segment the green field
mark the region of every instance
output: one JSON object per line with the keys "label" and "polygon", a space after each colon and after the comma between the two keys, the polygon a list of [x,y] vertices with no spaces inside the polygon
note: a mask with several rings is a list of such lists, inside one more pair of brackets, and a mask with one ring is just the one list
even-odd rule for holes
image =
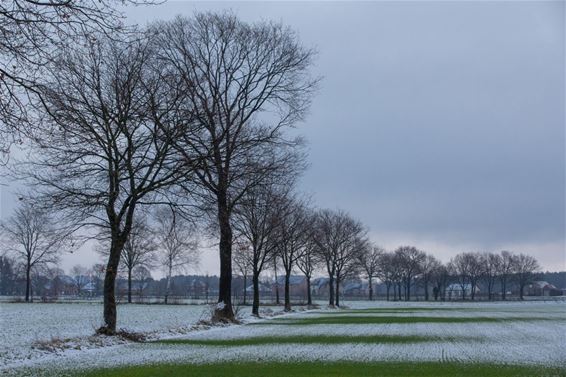
{"label": "green field", "polygon": [[566,376],[565,369],[518,366],[506,366],[490,364],[427,363],[389,363],[385,362],[377,363],[334,362],[330,363],[312,362],[278,363],[271,362],[261,363],[221,363],[209,365],[193,365],[189,364],[167,365],[155,365],[99,370],[80,375],[86,377],[229,377],[248,377],[252,376],[261,377],[326,377],[330,376],[341,377],[367,376],[384,377],[440,377],[444,376],[463,377],[551,377]]}

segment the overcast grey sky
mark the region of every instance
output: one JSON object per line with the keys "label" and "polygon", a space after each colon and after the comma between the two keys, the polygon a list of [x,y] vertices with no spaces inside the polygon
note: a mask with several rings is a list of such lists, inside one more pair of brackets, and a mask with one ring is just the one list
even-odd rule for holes
{"label": "overcast grey sky", "polygon": [[[411,243],[446,260],[458,252],[508,249],[535,255],[547,270],[566,270],[565,239],[565,6],[563,1],[547,2],[288,2],[202,3],[170,1],[159,6],[128,8],[129,21],[143,24],[150,20],[170,18],[178,14],[190,15],[196,10],[230,9],[246,21],[276,20],[293,27],[306,45],[316,47],[319,52],[314,72],[325,77],[307,119],[299,128],[309,141],[310,166],[301,183],[301,189],[311,194],[319,207],[344,208],[367,225],[375,242],[389,248]],[[85,265],[96,259],[88,249],[66,258],[64,268],[83,260]],[[199,270],[214,273],[218,268],[216,252],[208,251]],[[11,209],[12,196],[7,188],[2,188],[2,216],[6,217]]]}

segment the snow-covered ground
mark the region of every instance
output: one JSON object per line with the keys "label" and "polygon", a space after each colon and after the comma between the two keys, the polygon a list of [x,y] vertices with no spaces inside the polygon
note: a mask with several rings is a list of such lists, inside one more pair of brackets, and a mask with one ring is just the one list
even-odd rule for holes
{"label": "snow-covered ground", "polygon": [[[48,354],[25,361],[9,358],[10,364],[0,369],[21,375],[62,375],[62,370],[132,364],[166,362],[202,363],[237,360],[348,360],[371,361],[388,360],[484,362],[562,366],[566,364],[566,304],[550,302],[482,303],[467,304],[459,303],[420,303],[352,302],[346,304],[351,308],[411,308],[415,310],[391,314],[377,312],[347,313],[331,310],[319,310],[287,314],[276,324],[244,325],[193,331],[181,334],[173,329],[199,319],[205,308],[192,306],[123,306],[119,313],[122,326],[135,331],[153,331],[161,337],[179,337],[191,339],[235,339],[264,336],[275,337],[287,336],[328,335],[357,336],[362,335],[414,335],[430,337],[431,341],[405,344],[351,343],[326,345],[316,344],[271,344],[236,346],[211,346],[179,344],[138,343],[84,350],[67,350],[61,354]],[[13,342],[2,352],[14,352],[20,355],[27,354],[19,348],[26,348],[38,333],[48,336],[58,329],[63,334],[90,334],[95,326],[91,325],[100,313],[87,317],[93,308],[74,309],[86,313],[79,315],[67,313],[66,306],[42,309],[43,305],[35,305],[33,314],[2,308],[3,327],[7,311],[17,318],[6,318],[14,328],[0,339],[0,343]],[[449,323],[325,324],[293,325],[292,320],[332,316],[347,316],[490,317],[507,318],[512,320],[491,322]],[[447,308],[451,310],[426,310],[431,308]],[[75,330],[61,329],[68,325]],[[47,325],[51,326],[49,330],[41,329]]]}
{"label": "snow-covered ground", "polygon": [[[99,345],[107,345],[121,342],[114,339],[99,337],[95,339],[90,338],[103,323],[102,316],[103,307],[101,303],[55,303],[51,304],[37,303],[32,304],[18,303],[0,303],[0,368],[22,360],[31,360],[44,356],[47,352],[34,346],[57,339],[61,340],[72,339],[75,347],[86,348],[95,348]],[[210,318],[210,307],[202,305],[118,305],[118,327],[129,331],[142,333],[155,337],[165,337],[187,332],[194,325],[200,320]],[[247,315],[250,311],[247,307],[242,310],[243,315]]]}

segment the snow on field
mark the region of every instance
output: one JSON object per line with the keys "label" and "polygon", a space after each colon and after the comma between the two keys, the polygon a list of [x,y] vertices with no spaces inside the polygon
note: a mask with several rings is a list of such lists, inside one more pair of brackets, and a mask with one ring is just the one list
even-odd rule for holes
{"label": "snow on field", "polygon": [[[50,304],[0,303],[0,367],[19,360],[36,358],[42,356],[46,352],[38,349],[33,349],[32,345],[42,341],[73,338],[79,347],[84,348],[96,346],[86,338],[94,334],[96,329],[103,324],[102,315],[103,306],[99,303],[54,303]],[[209,307],[205,305],[118,305],[118,327],[133,332],[141,332],[158,337],[181,333],[201,319],[210,317]],[[117,340],[101,338],[97,339],[102,343],[115,343]]]}
{"label": "snow on field", "polygon": [[[237,346],[211,346],[180,344],[159,344],[153,343],[118,345],[111,347],[78,351],[69,349],[63,356],[50,355],[11,365],[12,373],[20,375],[37,375],[38,370],[42,371],[41,375],[63,375],[63,370],[71,370],[76,367],[89,368],[130,364],[165,362],[205,363],[222,361],[265,360],[348,360],[371,361],[388,360],[484,362],[551,365],[562,366],[566,363],[566,303],[477,303],[473,304],[451,303],[434,304],[428,303],[398,303],[376,302],[372,303],[347,303],[350,308],[365,308],[412,307],[416,312],[392,314],[403,316],[487,316],[501,318],[524,318],[520,321],[510,321],[463,323],[350,324],[333,325],[329,324],[297,325],[283,321],[277,324],[241,325],[190,332],[181,336],[190,339],[236,339],[261,336],[326,335],[410,335],[431,336],[431,341],[423,343],[391,344],[371,344],[353,343],[326,345],[314,344],[272,344]],[[126,320],[126,313],[122,314],[123,321],[128,322],[133,330],[140,329],[161,331],[169,325],[173,327],[183,322],[183,318],[199,318],[195,307],[143,307],[142,311],[134,306],[121,308],[136,311],[131,313],[139,317]],[[285,320],[334,315],[342,316],[338,310],[322,310],[284,315]],[[12,319],[12,323],[21,330],[26,328],[21,319]],[[446,311],[425,311],[418,308],[450,308]],[[37,328],[42,327],[35,314],[33,317]],[[551,320],[533,320],[529,317],[544,317]],[[63,316],[62,310],[55,310],[54,314]],[[364,313],[363,315],[384,315],[380,313]],[[58,326],[63,326],[65,321],[61,318]],[[36,331],[30,326],[27,333]],[[17,364],[24,368],[13,369]],[[21,346],[27,343],[20,339]]]}

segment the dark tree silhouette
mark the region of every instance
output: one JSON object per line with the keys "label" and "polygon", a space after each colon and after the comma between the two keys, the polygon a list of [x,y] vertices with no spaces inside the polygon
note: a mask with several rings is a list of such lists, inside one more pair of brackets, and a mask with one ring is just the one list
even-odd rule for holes
{"label": "dark tree silhouette", "polygon": [[96,42],[90,43],[82,50],[62,51],[55,63],[49,67],[50,74],[35,100],[35,108],[40,117],[39,136],[32,141],[38,152],[25,164],[18,166],[18,171],[35,189],[34,195],[47,206],[63,213],[65,218],[81,227],[96,227],[99,233],[110,239],[110,244],[104,279],[104,326],[99,329],[100,333],[114,334],[116,329],[116,312],[115,283],[121,256],[134,224],[134,216],[141,207],[150,204],[169,203],[170,187],[185,179],[189,175],[186,161],[180,161],[171,140],[174,135],[170,128],[180,122],[172,115],[180,95],[164,83],[167,79],[162,67],[153,60],[151,39],[138,36],[131,41],[122,41],[100,35]]}
{"label": "dark tree silhouette", "polygon": [[231,297],[233,229],[232,216],[235,207],[248,190],[261,183],[286,161],[283,150],[297,144],[300,140],[285,138],[284,129],[294,125],[303,118],[316,82],[308,75],[314,53],[300,44],[295,34],[281,24],[265,23],[246,24],[230,13],[202,13],[190,18],[179,17],[169,22],[155,24],[154,29],[160,40],[162,64],[169,67],[181,80],[183,91],[187,95],[186,108],[191,112],[195,112],[194,121],[198,127],[190,128],[184,136],[176,139],[179,152],[190,154],[189,161],[196,152],[198,164],[197,174],[201,191],[190,193],[199,197],[217,225],[219,240],[220,274],[218,305],[213,316],[216,321],[234,321]]}

